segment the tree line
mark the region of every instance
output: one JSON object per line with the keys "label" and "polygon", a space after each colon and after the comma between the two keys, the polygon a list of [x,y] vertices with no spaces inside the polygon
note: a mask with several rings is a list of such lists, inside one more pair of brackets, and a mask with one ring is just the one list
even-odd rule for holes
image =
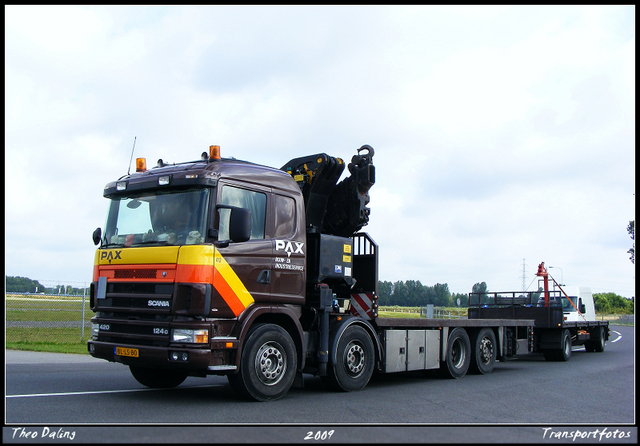
{"label": "tree line", "polygon": [[[386,306],[426,307],[429,303],[439,307],[455,307],[459,298],[461,307],[469,307],[469,294],[451,293],[448,288],[448,284],[436,284],[432,286],[423,285],[420,281],[409,280],[393,282],[383,281],[378,281],[379,306]],[[593,293],[594,303],[596,312],[606,314],[634,314],[635,310],[634,296],[630,299],[620,296],[614,293]],[[488,293],[488,288],[486,282],[480,282],[473,285],[472,292],[477,293]],[[481,297],[481,303],[487,303],[490,299]],[[534,293],[533,301],[537,301],[537,297]],[[539,289],[536,293],[541,294],[543,289]]]}
{"label": "tree line", "polygon": [[593,295],[596,312],[607,314],[634,314],[635,312],[634,296],[630,299],[625,298],[614,293],[595,293]]}
{"label": "tree line", "polygon": [[[420,281],[408,280],[395,282],[383,281],[378,281],[379,306],[390,306],[425,307],[429,304],[439,307],[457,307],[459,298],[461,307],[467,307],[469,303],[469,294],[451,293],[447,284],[436,284],[432,286],[423,285]],[[46,287],[37,281],[25,277],[13,276],[6,276],[6,292],[81,295],[86,292],[88,296],[88,289],[74,287],[70,285],[57,285],[53,287]],[[634,314],[635,308],[634,298],[628,299],[613,293],[593,293],[596,312],[608,314]],[[483,293],[487,292],[487,285],[484,281],[476,284],[472,287],[472,292]]]}
{"label": "tree line", "polygon": [[82,294],[86,292],[88,296],[88,288],[79,288],[62,284],[51,287],[44,287],[39,281],[19,276],[5,276],[6,280],[6,292],[15,293],[25,293],[48,294],[84,295]]}
{"label": "tree line", "polygon": [[430,304],[440,307],[450,307],[457,306],[457,300],[460,299],[460,306],[468,306],[469,299],[468,294],[451,293],[447,284],[436,284],[432,286],[423,285],[420,281],[409,280],[396,282],[382,281],[378,281],[378,293],[379,297],[378,302],[380,306],[408,306],[412,307],[423,306]]}

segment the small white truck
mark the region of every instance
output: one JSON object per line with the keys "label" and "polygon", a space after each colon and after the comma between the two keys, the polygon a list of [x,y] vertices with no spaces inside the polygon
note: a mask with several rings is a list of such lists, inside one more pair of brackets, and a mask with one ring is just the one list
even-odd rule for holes
{"label": "small white truck", "polygon": [[[543,262],[539,265],[537,275],[542,283],[537,292],[501,292],[469,293],[469,319],[493,319],[498,318],[521,319],[534,319],[532,352],[542,352],[546,360],[557,361],[567,361],[571,357],[571,346],[584,345],[587,352],[602,352],[609,337],[609,321],[596,321],[594,298],[589,287],[562,288],[548,273]],[[551,278],[552,287],[548,286]]]}

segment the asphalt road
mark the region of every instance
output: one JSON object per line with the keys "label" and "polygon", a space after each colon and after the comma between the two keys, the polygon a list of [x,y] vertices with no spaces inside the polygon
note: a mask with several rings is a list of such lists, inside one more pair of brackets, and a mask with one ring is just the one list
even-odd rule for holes
{"label": "asphalt road", "polygon": [[539,443],[565,431],[578,435],[614,435],[624,436],[616,442],[638,442],[635,421],[635,332],[633,327],[612,326],[612,335],[603,353],[586,353],[582,347],[575,348],[569,362],[549,362],[536,353],[513,361],[497,363],[493,373],[486,375],[468,375],[458,380],[439,379],[421,372],[375,376],[363,392],[339,393],[327,389],[319,378],[305,374],[305,388],[292,390],[280,401],[261,403],[246,402],[234,395],[225,377],[189,378],[178,388],[166,390],[147,389],[135,381],[126,366],[95,359],[89,356],[6,351],[6,410],[3,442],[68,441],[73,431],[76,442],[206,442],[229,443],[239,442],[286,443],[332,442],[367,443],[464,442],[481,443],[485,441]]}

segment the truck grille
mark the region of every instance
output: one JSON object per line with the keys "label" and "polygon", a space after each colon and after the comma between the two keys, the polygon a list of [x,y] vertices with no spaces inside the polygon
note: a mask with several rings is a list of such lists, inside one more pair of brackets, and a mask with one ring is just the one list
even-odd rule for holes
{"label": "truck grille", "polygon": [[114,279],[155,279],[157,276],[157,269],[132,269],[130,270],[114,270]]}
{"label": "truck grille", "polygon": [[[174,283],[137,283],[117,282],[107,284],[105,298],[95,300],[96,321],[99,327],[98,337],[100,341],[132,345],[169,346],[169,325],[173,318],[171,314]],[[134,275],[138,273],[148,274],[150,270],[122,270],[115,271]]]}

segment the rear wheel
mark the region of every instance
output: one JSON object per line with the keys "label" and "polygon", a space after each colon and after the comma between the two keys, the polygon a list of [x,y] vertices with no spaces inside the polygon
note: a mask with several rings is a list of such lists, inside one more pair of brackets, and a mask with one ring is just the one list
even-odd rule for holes
{"label": "rear wheel", "polygon": [[233,389],[241,395],[253,400],[262,401],[276,400],[285,395],[292,385],[295,377],[297,364],[297,354],[294,343],[288,332],[281,327],[273,324],[260,324],[248,334],[241,354],[240,369],[239,373],[227,376]]}
{"label": "rear wheel", "polygon": [[560,347],[553,349],[548,349],[543,351],[544,358],[549,361],[568,361],[571,356],[571,350],[572,346],[571,335],[569,331],[565,329],[560,335]]}
{"label": "rear wheel", "polygon": [[558,361],[568,361],[571,356],[571,351],[572,345],[571,336],[569,330],[564,330],[563,335],[562,333],[561,348],[558,354]]}
{"label": "rear wheel", "polygon": [[152,388],[172,388],[178,386],[187,378],[188,374],[185,372],[165,369],[153,368],[130,365],[129,368],[134,378],[142,385]]}
{"label": "rear wheel", "polygon": [[587,352],[603,352],[605,349],[605,342],[606,344],[605,335],[605,328],[600,326],[599,333],[599,339],[592,340],[585,342],[585,348]]}
{"label": "rear wheel", "polygon": [[451,332],[447,341],[447,351],[445,360],[440,363],[439,375],[448,378],[462,378],[467,372],[470,366],[471,350],[470,340],[465,330],[461,327],[457,327]]}
{"label": "rear wheel", "polygon": [[492,329],[488,328],[482,328],[472,339],[472,352],[470,366],[470,371],[475,374],[486,374],[491,373],[495,364],[497,352],[497,347],[495,335]]}
{"label": "rear wheel", "polygon": [[373,342],[365,329],[356,325],[352,325],[346,328],[338,342],[335,354],[336,362],[330,361],[325,381],[336,390],[343,391],[355,391],[363,389],[369,381],[373,373],[375,361],[375,354]]}

